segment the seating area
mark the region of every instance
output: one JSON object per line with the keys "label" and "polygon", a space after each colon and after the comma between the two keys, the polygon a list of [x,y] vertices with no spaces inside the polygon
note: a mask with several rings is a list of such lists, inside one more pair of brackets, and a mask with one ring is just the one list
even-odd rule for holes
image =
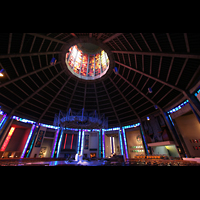
{"label": "seating area", "polygon": [[144,158],[145,156],[142,158],[132,158],[126,159],[125,164],[125,165],[130,166],[200,166],[200,163],[195,162],[197,161],[192,161],[178,160],[161,159],[159,158]]}
{"label": "seating area", "polygon": [[[0,158],[0,166],[30,166],[30,162],[32,167],[33,166],[35,162],[41,162],[58,161],[63,161],[67,159],[64,158]],[[45,165],[41,165],[39,166],[43,166]],[[38,167],[38,164],[37,165]]]}

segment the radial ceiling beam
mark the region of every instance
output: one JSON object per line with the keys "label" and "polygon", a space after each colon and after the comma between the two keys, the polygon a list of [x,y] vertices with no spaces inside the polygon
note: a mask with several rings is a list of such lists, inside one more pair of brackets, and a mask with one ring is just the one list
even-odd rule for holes
{"label": "radial ceiling beam", "polygon": [[98,33],[97,39],[99,39],[103,34],[104,33]]}
{"label": "radial ceiling beam", "polygon": [[[24,78],[31,75],[39,72],[48,68],[52,67],[52,65],[47,65],[49,66],[46,66],[37,70],[31,72],[16,78],[6,82],[2,84],[0,84],[0,88],[9,84],[15,82]],[[61,63],[60,62],[60,61],[56,63],[57,64]]]}
{"label": "radial ceiling beam", "polygon": [[[136,90],[144,97],[154,105],[157,105],[154,101],[147,96],[136,87],[122,76],[122,75],[118,73],[117,75],[121,78]],[[159,107],[159,106],[158,105],[158,107]]]}
{"label": "radial ceiling beam", "polygon": [[143,55],[158,56],[174,57],[183,58],[185,58],[200,59],[200,53],[198,56],[198,54],[182,53],[172,53],[156,52],[152,52],[136,51],[119,51],[113,50],[112,53],[130,54],[139,55]]}
{"label": "radial ceiling beam", "polygon": [[38,121],[39,124],[40,121],[48,110],[57,97],[66,85],[71,77],[73,75],[70,75],[66,81],[57,93],[48,106],[47,106],[45,110],[40,117]]}
{"label": "radial ceiling beam", "polygon": [[66,70],[64,69],[61,71],[55,76],[47,82],[41,87],[25,99],[13,109],[11,113],[13,114],[15,111],[16,110],[25,103],[31,98],[35,95],[50,83],[59,76]]}
{"label": "radial ceiling beam", "polygon": [[100,117],[100,113],[98,100],[96,86],[96,84],[94,82],[94,87],[96,100],[97,106],[98,114]]}
{"label": "radial ceiling beam", "polygon": [[47,36],[41,34],[35,33],[27,33],[27,34],[42,38],[53,41],[64,44],[68,44],[67,43],[61,40]]}
{"label": "radial ceiling beam", "polygon": [[131,70],[141,74],[147,77],[159,82],[172,88],[179,91],[180,92],[182,92],[185,91],[173,85],[159,79],[152,76],[141,71],[134,68],[128,66],[124,64],[117,61],[114,62],[125,67]]}
{"label": "radial ceiling beam", "polygon": [[121,35],[123,33],[117,33],[108,38],[103,41],[103,43],[106,43],[110,41],[111,40],[112,40],[117,37]]}
{"label": "radial ceiling beam", "polygon": [[116,117],[120,126],[121,126],[121,124],[119,118],[117,114],[114,106],[111,99],[109,94],[107,90],[103,81],[102,80],[102,84],[104,88],[109,99],[111,105],[114,111]]}
{"label": "radial ceiling beam", "polygon": [[78,81],[77,81],[74,87],[74,89],[70,99],[68,103],[66,111],[67,110],[68,111],[70,107],[72,99],[73,99],[74,94],[76,90],[77,84],[78,86]]}
{"label": "radial ceiling beam", "polygon": [[84,95],[83,107],[85,110],[85,106],[86,96],[87,84],[87,81],[85,84]]}
{"label": "radial ceiling beam", "polygon": [[63,52],[60,51],[55,51],[51,52],[39,52],[25,53],[19,53],[9,54],[5,54],[1,55],[3,54],[0,55],[0,59],[5,58],[19,57],[28,56],[42,55],[53,54],[59,54]]}
{"label": "radial ceiling beam", "polygon": [[140,120],[140,117],[139,116],[134,109],[127,99],[125,97],[123,94],[114,82],[109,76],[109,78],[110,80],[116,88],[120,94],[129,106],[136,116],[137,116],[138,120]]}

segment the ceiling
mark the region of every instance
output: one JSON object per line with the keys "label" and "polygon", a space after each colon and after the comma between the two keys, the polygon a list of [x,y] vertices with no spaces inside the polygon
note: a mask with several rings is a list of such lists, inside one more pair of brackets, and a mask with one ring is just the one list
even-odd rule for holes
{"label": "ceiling", "polygon": [[[188,91],[199,78],[200,60],[200,34],[194,33],[0,33],[0,69],[5,69],[6,73],[0,80],[0,106],[13,114],[43,123],[53,124],[55,114],[58,114],[59,110],[67,110],[70,108],[75,111],[80,111],[83,107],[88,113],[96,110],[99,115],[104,114],[108,119],[109,127],[121,125],[129,125],[150,114],[156,112],[161,108],[164,109],[176,100],[183,97],[183,91]],[[91,82],[80,80],[68,72],[61,55],[65,53],[65,46],[75,39],[78,41],[81,37],[90,38],[105,46],[111,52],[113,65],[110,68],[117,67],[119,73],[115,74],[113,70],[97,81]],[[53,56],[57,59],[57,63],[54,67],[50,65],[50,61]],[[147,92],[149,87],[154,91],[151,93]],[[154,109],[154,104],[158,105],[158,110]]]}

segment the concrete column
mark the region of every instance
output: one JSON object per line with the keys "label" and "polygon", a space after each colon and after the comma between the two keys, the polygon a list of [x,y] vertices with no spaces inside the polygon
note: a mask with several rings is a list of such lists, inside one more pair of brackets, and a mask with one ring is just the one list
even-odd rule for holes
{"label": "concrete column", "polygon": [[169,117],[166,112],[162,111],[161,114],[162,114],[166,124],[171,134],[176,146],[180,146],[179,147],[181,150],[181,157],[188,157],[189,155],[187,151],[187,147],[186,149],[184,143],[183,144],[173,124],[173,121],[171,122]]}
{"label": "concrete column", "polygon": [[0,147],[1,147],[4,141],[11,126],[13,121],[11,113],[7,118],[5,123],[1,130],[0,135]]}
{"label": "concrete column", "polygon": [[185,97],[189,100],[189,102],[192,108],[197,114],[198,115],[195,114],[197,117],[200,123],[200,103],[196,97],[194,95],[187,92],[185,92],[183,93]]}

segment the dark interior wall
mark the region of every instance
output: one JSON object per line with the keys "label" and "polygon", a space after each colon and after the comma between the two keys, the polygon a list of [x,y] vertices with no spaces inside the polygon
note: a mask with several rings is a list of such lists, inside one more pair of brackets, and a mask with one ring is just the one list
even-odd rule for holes
{"label": "dark interior wall", "polygon": [[21,128],[16,128],[6,148],[6,151],[23,151],[24,146],[28,137],[30,130],[30,128],[25,129]]}
{"label": "dark interior wall", "polygon": [[192,157],[199,157],[200,155],[200,125],[195,115],[191,112],[188,112],[183,115],[175,118],[174,120],[174,124],[176,125],[178,129],[180,134],[181,134],[184,141]]}

